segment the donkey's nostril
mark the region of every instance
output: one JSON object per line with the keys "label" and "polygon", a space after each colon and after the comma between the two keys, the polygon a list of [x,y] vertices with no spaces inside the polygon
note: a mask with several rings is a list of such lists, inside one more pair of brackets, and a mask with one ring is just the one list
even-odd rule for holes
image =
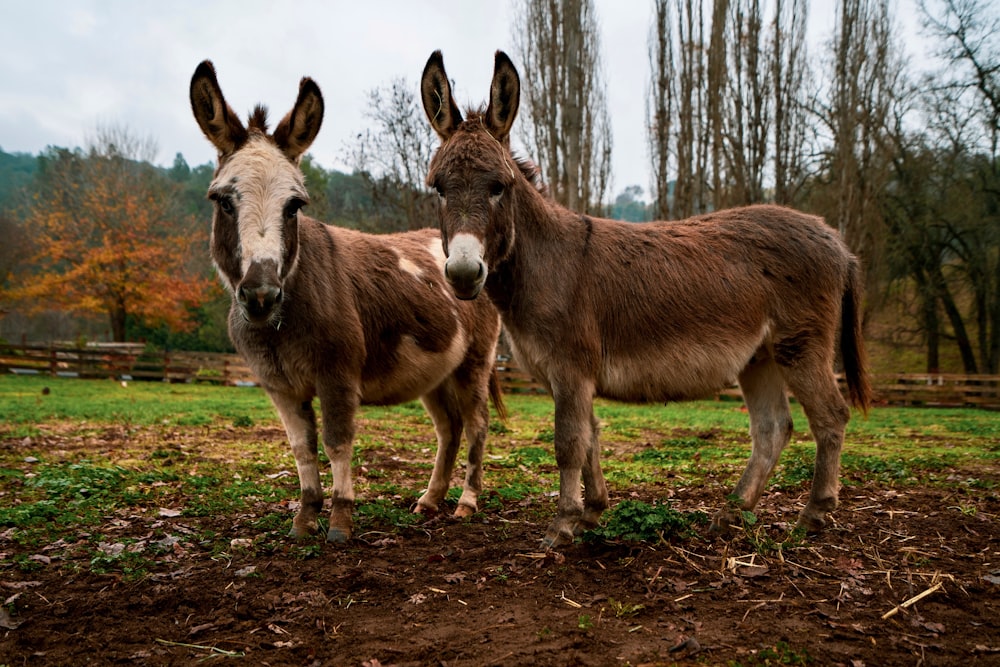
{"label": "donkey's nostril", "polygon": [[485,267],[484,263],[480,262],[478,268],[476,279],[477,282],[483,279],[485,271]]}

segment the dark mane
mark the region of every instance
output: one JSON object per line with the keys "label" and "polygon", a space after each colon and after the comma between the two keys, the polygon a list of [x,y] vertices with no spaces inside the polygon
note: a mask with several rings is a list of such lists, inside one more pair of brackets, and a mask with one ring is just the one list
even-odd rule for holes
{"label": "dark mane", "polygon": [[267,134],[268,128],[268,112],[267,107],[261,104],[257,104],[251,113],[248,117],[248,131],[252,132],[257,131],[263,134]]}
{"label": "dark mane", "polygon": [[[511,152],[515,165],[531,186],[546,198],[550,196],[549,188],[542,178],[541,170],[535,162],[529,158],[517,156]],[[466,115],[461,127],[473,130],[486,123],[486,108],[483,104],[477,108],[467,107]]]}
{"label": "dark mane", "polygon": [[547,198],[551,195],[547,184],[543,181],[540,168],[530,158],[514,156],[514,160],[518,169],[528,182],[541,194]]}

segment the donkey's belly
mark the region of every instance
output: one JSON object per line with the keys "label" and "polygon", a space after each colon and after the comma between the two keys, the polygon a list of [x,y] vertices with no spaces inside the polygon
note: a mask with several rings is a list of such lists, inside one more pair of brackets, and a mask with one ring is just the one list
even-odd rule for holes
{"label": "donkey's belly", "polygon": [[747,341],[746,344],[727,348],[711,346],[668,347],[648,350],[643,353],[609,355],[604,359],[596,393],[603,397],[626,401],[673,401],[703,398],[734,382],[759,346],[759,341]]}
{"label": "donkey's belly", "polygon": [[383,368],[381,372],[364,378],[362,384],[362,402],[366,404],[389,405],[416,399],[433,389],[448,377],[463,360],[467,350],[467,338],[460,329],[444,352],[430,352],[420,347],[412,336],[404,335],[395,351],[396,364]]}

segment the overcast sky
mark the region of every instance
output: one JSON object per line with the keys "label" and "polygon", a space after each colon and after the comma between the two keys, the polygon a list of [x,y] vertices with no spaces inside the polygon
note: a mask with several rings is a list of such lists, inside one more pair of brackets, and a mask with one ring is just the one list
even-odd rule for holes
{"label": "overcast sky", "polygon": [[[441,49],[461,107],[481,103],[488,94],[495,49],[506,50],[519,65],[511,40],[511,4],[502,0],[373,0],[289,2],[186,0],[0,0],[0,149],[37,154],[47,146],[82,147],[99,124],[124,125],[137,136],[154,138],[159,148],[157,163],[169,165],[179,151],[192,166],[215,160],[215,153],[192,118],[188,97],[189,79],[201,59],[213,60],[226,99],[242,117],[259,101],[269,107],[274,122],[292,107],[302,75],[314,78],[325,96],[326,112],[323,128],[310,151],[323,168],[351,171],[345,157],[354,137],[365,128],[366,92],[402,76],[416,89],[424,63],[433,50]],[[596,0],[613,134],[613,192],[638,183],[648,192],[649,176],[644,120],[648,71],[647,40],[652,4],[647,0]],[[812,20],[814,39],[828,39],[833,27],[832,0],[813,0]],[[912,11],[913,0],[901,0],[901,4]]]}

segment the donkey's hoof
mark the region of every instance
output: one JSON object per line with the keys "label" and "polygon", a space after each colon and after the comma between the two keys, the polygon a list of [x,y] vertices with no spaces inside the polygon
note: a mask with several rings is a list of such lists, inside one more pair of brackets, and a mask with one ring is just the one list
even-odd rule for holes
{"label": "donkey's hoof", "polygon": [[316,534],[319,530],[318,524],[314,521],[311,525],[304,526],[293,522],[293,524],[288,534],[288,537],[296,539],[302,539],[310,537]]}
{"label": "donkey's hoof", "polygon": [[803,512],[799,517],[794,530],[799,531],[803,531],[808,534],[815,534],[820,532],[827,526],[827,521],[825,517],[821,515],[813,515]]}
{"label": "donkey's hoof", "polygon": [[433,516],[437,511],[437,507],[423,504],[419,502],[413,507],[413,513],[428,516]]}
{"label": "donkey's hoof", "polygon": [[544,548],[549,549],[554,549],[571,544],[574,540],[574,530],[567,525],[562,524],[557,521],[550,526],[542,540]]}
{"label": "donkey's hoof", "polygon": [[709,531],[712,536],[725,537],[731,533],[733,524],[736,520],[736,516],[733,512],[726,510],[720,510],[713,518],[710,524]]}
{"label": "donkey's hoof", "polygon": [[476,513],[477,509],[475,506],[471,506],[464,504],[459,504],[456,508],[454,512],[454,518],[466,518],[471,516]]}
{"label": "donkey's hoof", "polygon": [[346,543],[350,538],[351,534],[349,529],[347,529],[336,527],[330,527],[327,533],[327,542],[341,544]]}

